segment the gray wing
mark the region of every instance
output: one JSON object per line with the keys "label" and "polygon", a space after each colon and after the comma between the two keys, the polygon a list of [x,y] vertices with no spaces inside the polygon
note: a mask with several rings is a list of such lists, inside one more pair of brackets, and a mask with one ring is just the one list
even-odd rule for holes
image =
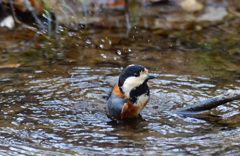
{"label": "gray wing", "polygon": [[119,119],[121,115],[122,109],[125,103],[126,103],[128,102],[124,99],[113,94],[112,93],[108,101],[108,108],[111,116],[113,116],[115,118]]}

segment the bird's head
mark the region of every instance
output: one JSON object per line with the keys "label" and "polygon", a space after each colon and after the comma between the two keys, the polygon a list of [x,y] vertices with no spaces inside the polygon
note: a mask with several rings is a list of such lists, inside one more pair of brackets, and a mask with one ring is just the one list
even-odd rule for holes
{"label": "bird's head", "polygon": [[144,67],[140,65],[136,65],[134,64],[126,67],[122,72],[119,77],[119,81],[118,84],[121,91],[126,97],[130,98],[130,92],[138,87],[142,85],[146,85],[147,88],[147,83],[149,79],[152,79],[156,77],[152,74],[149,74],[147,69]]}

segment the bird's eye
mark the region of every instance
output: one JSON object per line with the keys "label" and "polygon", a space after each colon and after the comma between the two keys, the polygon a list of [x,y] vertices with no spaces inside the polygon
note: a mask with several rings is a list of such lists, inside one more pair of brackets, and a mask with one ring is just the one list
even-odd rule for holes
{"label": "bird's eye", "polygon": [[137,73],[132,74],[136,77],[137,77],[141,74]]}

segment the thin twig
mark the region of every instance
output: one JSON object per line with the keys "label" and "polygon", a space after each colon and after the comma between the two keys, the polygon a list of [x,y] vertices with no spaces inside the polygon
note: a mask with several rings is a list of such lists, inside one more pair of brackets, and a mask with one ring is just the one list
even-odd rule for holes
{"label": "thin twig", "polygon": [[18,19],[16,15],[16,14],[13,4],[14,3],[13,0],[10,0],[10,6],[13,17],[15,22],[19,24],[21,24],[23,23],[19,20]]}
{"label": "thin twig", "polygon": [[129,36],[129,33],[132,26],[131,27],[130,18],[129,12],[130,14],[129,9],[129,5],[128,0],[125,0],[125,9],[126,23],[127,32],[127,36]]}

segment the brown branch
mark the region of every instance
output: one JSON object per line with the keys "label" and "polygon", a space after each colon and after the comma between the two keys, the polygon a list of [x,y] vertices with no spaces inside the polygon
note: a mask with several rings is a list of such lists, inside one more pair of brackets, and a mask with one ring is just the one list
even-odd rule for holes
{"label": "brown branch", "polygon": [[181,109],[174,111],[174,113],[181,114],[194,114],[209,110],[216,107],[220,105],[222,105],[228,102],[230,102],[234,100],[240,100],[240,90],[229,90],[223,94],[217,96],[200,102],[191,106],[185,107]]}

